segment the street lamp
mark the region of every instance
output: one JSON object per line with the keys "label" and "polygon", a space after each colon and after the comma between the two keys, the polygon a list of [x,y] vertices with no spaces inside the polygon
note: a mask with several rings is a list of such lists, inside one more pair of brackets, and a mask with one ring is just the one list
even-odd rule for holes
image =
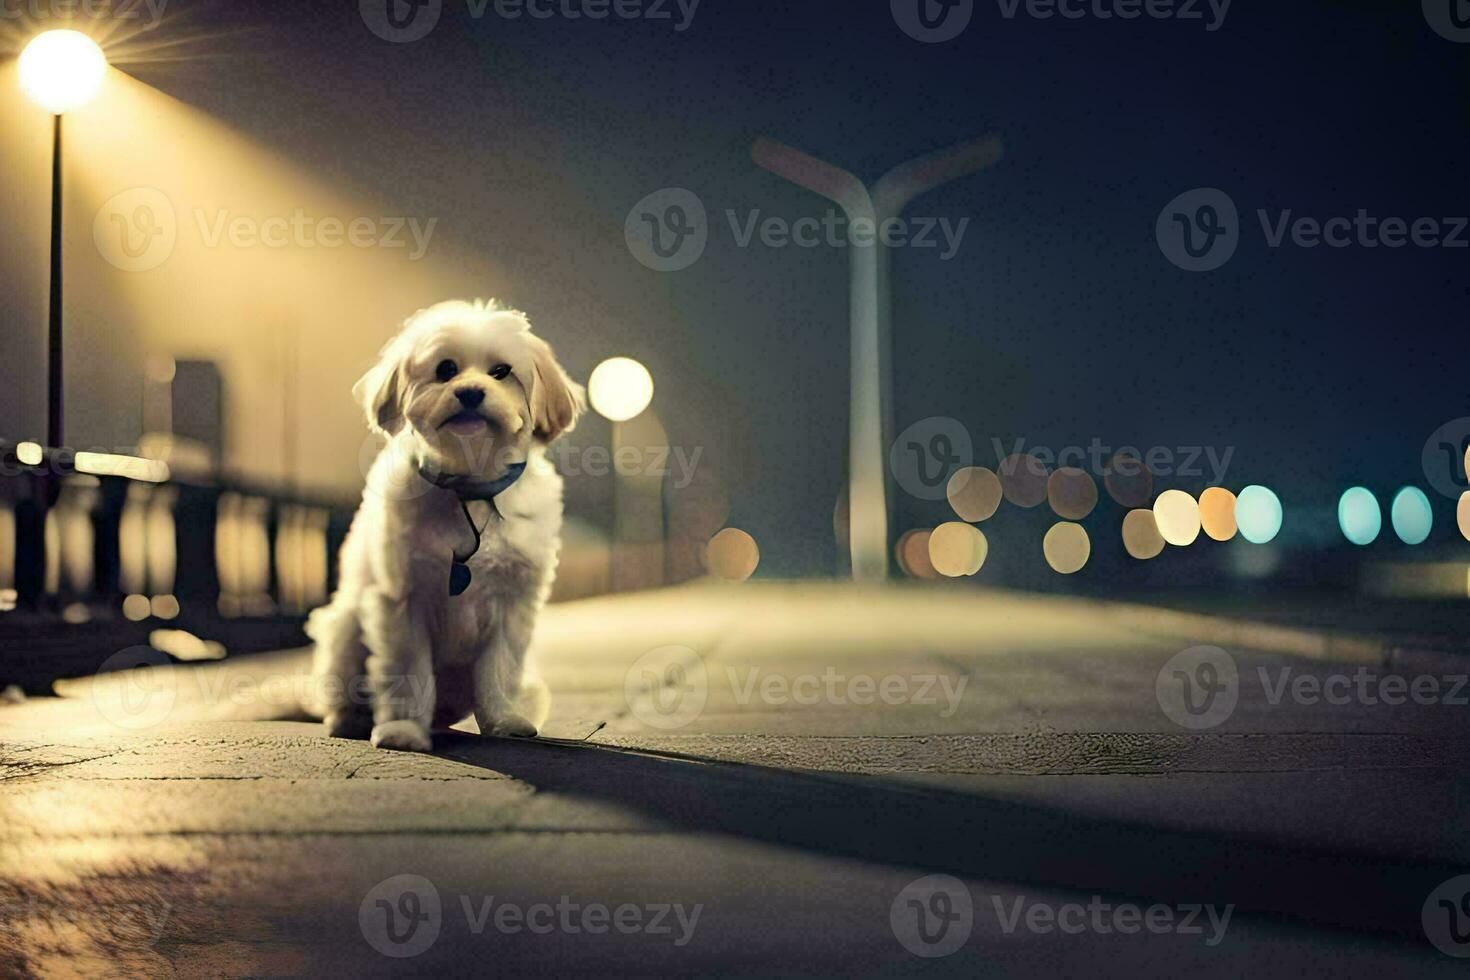
{"label": "street lamp", "polygon": [[[892,436],[890,393],[890,254],[882,233],[874,233],[871,244],[852,242],[850,299],[851,341],[849,484],[849,539],[853,577],[861,582],[887,579],[889,510],[886,467],[887,445]],[[754,143],[752,158],[760,166],[839,205],[845,213],[850,226],[861,219],[880,230],[918,196],[948,182],[989,167],[1000,158],[1004,149],[998,136],[973,139],[894,167],[869,188],[851,173],[765,136]]]}
{"label": "street lamp", "polygon": [[42,33],[30,41],[20,56],[18,67],[22,89],[30,100],[53,115],[52,206],[48,351],[48,444],[54,449],[61,449],[64,439],[62,372],[62,223],[63,209],[62,186],[62,118],[65,113],[84,106],[98,94],[108,66],[104,53],[92,39],[75,30],[53,30]]}
{"label": "street lamp", "polygon": [[[663,541],[662,479],[651,480],[640,464],[627,472],[621,462],[632,424],[646,437],[663,432],[661,423],[650,415],[635,423],[651,405],[654,389],[653,377],[642,363],[629,357],[615,357],[602,361],[588,378],[588,398],[594,410],[610,421],[613,477],[613,519],[611,572],[615,589],[640,588],[657,583],[656,575],[662,572],[662,559],[658,564],[658,573],[651,573],[648,549],[656,541]],[[634,454],[640,454],[640,447],[633,446]]]}

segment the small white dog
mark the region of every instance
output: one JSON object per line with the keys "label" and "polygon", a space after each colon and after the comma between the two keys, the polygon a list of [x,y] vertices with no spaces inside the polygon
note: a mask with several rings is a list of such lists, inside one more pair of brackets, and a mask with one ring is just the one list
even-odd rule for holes
{"label": "small white dog", "polygon": [[551,589],[560,547],[562,480],[545,454],[548,444],[573,427],[585,404],[585,389],[572,382],[523,314],[490,303],[450,301],[415,313],[353,390],[373,430],[389,440],[372,465],[363,499],[342,549],[340,583],[330,604],[312,614],[307,631],[316,644],[312,706],[332,736],[365,737],[380,748],[428,751],[431,729],[448,727],[473,713],[482,733],[531,737],[544,722],[550,697],[525,660],[536,618]]}

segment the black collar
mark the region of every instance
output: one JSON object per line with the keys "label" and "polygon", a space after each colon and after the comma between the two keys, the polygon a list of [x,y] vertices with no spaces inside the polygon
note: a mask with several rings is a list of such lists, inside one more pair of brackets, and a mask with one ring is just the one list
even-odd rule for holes
{"label": "black collar", "polygon": [[438,487],[452,491],[463,501],[477,500],[493,502],[494,498],[514,484],[524,472],[527,464],[523,462],[509,464],[504,475],[494,480],[486,481],[477,481],[470,477],[453,475],[431,470],[420,464],[418,471],[422,477]]}

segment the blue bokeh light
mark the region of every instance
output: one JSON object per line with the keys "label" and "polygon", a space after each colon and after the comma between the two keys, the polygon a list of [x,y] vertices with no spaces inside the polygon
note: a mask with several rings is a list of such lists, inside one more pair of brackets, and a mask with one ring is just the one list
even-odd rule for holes
{"label": "blue bokeh light", "polygon": [[1348,540],[1355,545],[1364,546],[1375,541],[1382,529],[1382,518],[1381,507],[1372,492],[1359,485],[1344,492],[1340,499],[1338,507],[1338,518],[1341,529]]}
{"label": "blue bokeh light", "polygon": [[1405,486],[1395,495],[1391,508],[1391,519],[1395,532],[1404,543],[1411,545],[1418,545],[1427,540],[1433,525],[1433,512],[1429,501],[1424,492],[1417,487]]}
{"label": "blue bokeh light", "polygon": [[1250,543],[1263,544],[1272,541],[1280,531],[1283,520],[1283,510],[1280,500],[1274,492],[1264,486],[1252,485],[1241,491],[1236,501],[1236,520],[1241,535]]}

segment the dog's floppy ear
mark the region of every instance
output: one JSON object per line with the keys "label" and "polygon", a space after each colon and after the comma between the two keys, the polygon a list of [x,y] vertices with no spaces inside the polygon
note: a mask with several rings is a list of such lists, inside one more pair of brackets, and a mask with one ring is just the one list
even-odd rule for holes
{"label": "dog's floppy ear", "polygon": [[526,333],[526,339],[532,355],[534,376],[530,402],[535,436],[548,443],[572,429],[585,407],[585,389],[571,380],[556,358],[550,345],[535,335]]}
{"label": "dog's floppy ear", "polygon": [[365,373],[353,387],[353,396],[364,410],[369,428],[376,433],[391,436],[397,433],[403,426],[402,411],[399,402],[399,359],[395,343],[390,343],[382,352],[377,363]]}

